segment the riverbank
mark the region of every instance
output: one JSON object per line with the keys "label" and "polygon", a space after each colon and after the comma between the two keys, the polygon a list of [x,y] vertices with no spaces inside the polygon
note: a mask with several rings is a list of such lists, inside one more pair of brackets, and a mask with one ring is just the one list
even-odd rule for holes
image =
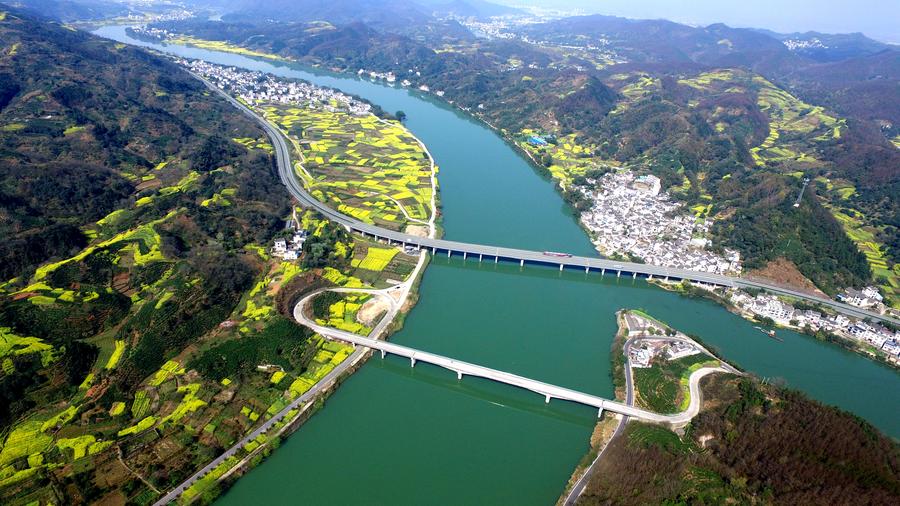
{"label": "riverbank", "polygon": [[[668,282],[661,280],[653,280],[649,282],[664,290],[676,293],[682,296],[690,298],[703,298],[714,302],[747,321],[773,328],[793,331],[842,348],[889,367],[900,373],[900,357],[893,355],[889,355],[882,350],[876,348],[860,339],[855,339],[847,335],[840,335],[831,331],[813,328],[809,325],[792,325],[790,321],[786,323],[782,321],[776,322],[770,318],[762,317],[745,308],[740,307],[732,301],[733,292],[744,293],[737,289],[726,290],[724,294],[708,287],[682,283]],[[813,310],[820,312],[825,317],[834,317],[835,313],[827,311],[821,307],[817,307]],[[798,301],[782,296],[772,296],[787,304],[794,304]]]}

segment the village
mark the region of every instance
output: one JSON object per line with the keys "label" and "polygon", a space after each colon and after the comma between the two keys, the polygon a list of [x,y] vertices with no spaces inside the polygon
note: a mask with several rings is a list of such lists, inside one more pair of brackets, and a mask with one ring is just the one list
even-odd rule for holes
{"label": "village", "polygon": [[[736,289],[730,289],[725,292],[725,299],[734,306],[735,311],[745,317],[762,322],[766,325],[777,326],[811,334],[822,332],[828,333],[850,342],[873,355],[881,355],[889,362],[900,366],[900,332],[875,323],[851,318],[839,313],[827,314],[819,310],[806,308],[797,308],[774,295],[763,293],[751,293]],[[711,292],[716,290],[715,286],[696,283],[691,286]],[[774,330],[758,328],[778,340]]]}
{"label": "village", "polygon": [[188,67],[190,71],[205,78],[219,88],[230,92],[248,103],[263,101],[295,105],[307,104],[311,109],[323,109],[333,112],[339,108],[346,110],[357,116],[364,116],[372,113],[372,106],[338,91],[313,85],[302,81],[279,79],[272,75],[259,72],[251,72],[232,67],[226,67],[212,64],[199,60],[191,60],[177,59],[177,63]]}
{"label": "village", "polygon": [[683,205],[673,201],[666,192],[661,192],[660,178],[650,175],[636,176],[630,171],[606,173],[590,187],[580,190],[592,203],[592,207],[581,215],[581,221],[591,234],[597,250],[604,256],[626,255],[631,259],[657,265],[721,274],[739,275],[742,269],[740,255],[737,251],[726,249],[723,256],[708,250],[709,242],[707,238],[711,224],[710,220],[696,217],[683,209]]}

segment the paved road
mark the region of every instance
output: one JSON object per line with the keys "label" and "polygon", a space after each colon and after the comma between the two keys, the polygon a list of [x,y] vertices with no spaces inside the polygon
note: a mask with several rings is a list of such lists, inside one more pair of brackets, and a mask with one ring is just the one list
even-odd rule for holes
{"label": "paved road", "polygon": [[292,195],[305,206],[314,208],[329,219],[344,226],[349,230],[380,239],[412,246],[438,253],[455,254],[491,261],[510,261],[557,266],[561,268],[636,276],[674,280],[686,280],[726,287],[763,289],[773,293],[789,296],[820,304],[844,314],[858,318],[868,318],[900,325],[900,320],[852,306],[827,298],[819,297],[769,284],[738,277],[651,265],[588,257],[570,256],[558,257],[542,252],[452,241],[427,237],[420,237],[367,224],[340,213],[314,198],[298,181],[291,164],[290,150],[282,134],[263,118],[226,93],[200,77],[195,75],[212,90],[218,93],[247,116],[257,121],[271,139],[274,147],[280,177]]}

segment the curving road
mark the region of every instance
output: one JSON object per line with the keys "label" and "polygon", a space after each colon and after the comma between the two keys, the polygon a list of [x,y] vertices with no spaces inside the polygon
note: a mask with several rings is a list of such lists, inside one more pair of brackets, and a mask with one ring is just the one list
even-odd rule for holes
{"label": "curving road", "polygon": [[543,252],[476,244],[417,236],[364,223],[341,213],[314,198],[296,178],[291,163],[290,149],[282,134],[266,120],[227,93],[198,75],[193,74],[211,90],[219,94],[244,114],[258,123],[266,132],[273,144],[280,178],[291,194],[304,205],[315,209],[329,219],[344,226],[351,231],[388,241],[413,246],[436,253],[458,254],[496,261],[506,261],[557,266],[561,269],[574,269],[622,274],[672,280],[685,280],[725,287],[762,289],[772,293],[788,296],[819,304],[849,316],[886,322],[900,326],[900,320],[852,306],[827,298],[819,297],[769,284],[738,277],[682,269],[589,257],[549,255]]}
{"label": "curving road", "polygon": [[[681,423],[686,423],[698,414],[702,405],[701,389],[699,385],[702,378],[709,374],[717,372],[725,372],[740,375],[744,374],[732,366],[720,360],[720,367],[705,367],[693,372],[689,378],[690,403],[686,411],[679,415],[684,419]],[[635,341],[656,340],[674,341],[692,344],[711,357],[716,356],[694,340],[673,336],[655,338],[639,335],[627,339],[623,347],[623,352],[626,358],[624,365],[624,371],[626,386],[626,405],[634,406],[634,386],[630,355],[631,348]],[[575,504],[585,489],[591,477],[595,474],[597,465],[612,441],[621,435],[629,419],[630,418],[623,414],[618,425],[607,443],[590,465],[576,482],[563,502],[563,506],[571,506]],[[627,311],[623,316],[629,333],[630,333],[637,321]]]}

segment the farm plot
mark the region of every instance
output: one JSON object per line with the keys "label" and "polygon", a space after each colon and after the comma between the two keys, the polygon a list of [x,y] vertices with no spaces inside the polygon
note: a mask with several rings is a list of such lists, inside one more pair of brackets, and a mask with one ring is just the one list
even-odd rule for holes
{"label": "farm plot", "polygon": [[266,117],[287,132],[303,156],[303,167],[312,179],[307,183],[314,196],[343,212],[365,222],[396,230],[405,230],[408,225],[426,222],[431,218],[431,161],[416,139],[398,123],[383,121],[372,115],[360,116],[334,108],[323,110],[264,103],[256,106]]}
{"label": "farm plot", "polygon": [[752,149],[751,153],[757,165],[782,164],[790,164],[795,169],[797,164],[803,164],[807,166],[815,166],[819,163],[815,155],[816,143],[840,138],[842,129],[845,122],[827,114],[822,107],[809,105],[761,77],[755,77],[752,82],[758,89],[757,103],[763,112],[769,117],[770,125],[769,135],[761,145]]}
{"label": "farm plot", "polygon": [[412,273],[417,262],[417,257],[401,253],[399,249],[385,247],[379,244],[357,239],[354,249],[354,255],[350,265],[355,268],[352,274],[367,285],[377,288],[385,288],[403,281]]}
{"label": "farm plot", "polygon": [[876,234],[878,229],[866,223],[865,215],[853,209],[829,206],[833,216],[839,221],[847,235],[865,256],[878,286],[886,297],[886,303],[896,308],[900,308],[900,264],[893,264],[885,254],[886,247],[877,239]]}
{"label": "farm plot", "polygon": [[568,184],[576,177],[585,175],[589,170],[605,167],[605,163],[595,156],[596,146],[580,144],[576,134],[572,134],[562,137],[558,137],[550,135],[544,136],[532,129],[523,129],[518,137],[517,142],[520,147],[531,155],[535,162],[544,166],[549,172],[552,178]]}
{"label": "farm plot", "polygon": [[636,390],[636,403],[641,407],[655,412],[668,414],[683,411],[690,402],[687,379],[696,370],[706,365],[718,365],[718,361],[702,353],[670,361],[659,361],[651,367],[634,369],[634,379]]}

